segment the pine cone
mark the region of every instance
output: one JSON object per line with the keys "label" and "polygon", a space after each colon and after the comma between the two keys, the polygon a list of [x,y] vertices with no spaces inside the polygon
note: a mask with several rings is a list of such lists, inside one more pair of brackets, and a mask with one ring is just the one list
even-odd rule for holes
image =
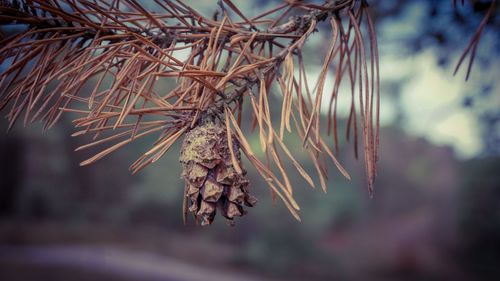
{"label": "pine cone", "polygon": [[[232,226],[234,217],[243,216],[246,212],[242,205],[253,207],[256,203],[257,199],[249,194],[248,187],[249,182],[246,176],[246,171],[242,169],[242,174],[238,173],[233,164],[229,147],[225,125],[211,121],[205,121],[204,123],[194,128],[186,134],[181,150],[180,161],[183,167],[182,176],[185,181],[185,194],[189,205],[188,209],[202,225],[212,224],[218,208]],[[239,150],[239,144],[233,136],[233,149],[237,163],[241,168],[241,156]]]}

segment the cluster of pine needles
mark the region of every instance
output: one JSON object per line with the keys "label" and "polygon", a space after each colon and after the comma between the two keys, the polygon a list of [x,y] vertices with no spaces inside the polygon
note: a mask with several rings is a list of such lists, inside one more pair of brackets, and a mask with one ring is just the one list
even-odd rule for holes
{"label": "cluster of pine needles", "polygon": [[[149,10],[136,0],[1,0],[0,5],[0,25],[25,25],[25,30],[9,37],[1,35],[0,63],[9,62],[9,67],[0,74],[0,109],[6,109],[10,129],[18,119],[25,123],[41,121],[46,129],[54,125],[65,111],[80,114],[73,122],[78,131],[72,135],[93,135],[93,141],[77,149],[84,149],[100,145],[106,148],[80,164],[88,165],[138,139],[153,134],[158,134],[157,142],[129,167],[134,174],[162,157],[175,142],[209,116],[219,119],[227,128],[229,143],[237,142],[246,157],[297,219],[299,210],[284,163],[289,161],[309,185],[314,186],[314,180],[295,158],[284,142],[285,135],[293,131],[301,137],[305,151],[314,165],[321,187],[326,190],[327,167],[330,160],[346,178],[350,177],[337,159],[340,134],[354,142],[356,158],[360,143],[365,163],[369,194],[373,192],[379,141],[379,66],[376,34],[367,2],[363,0],[328,1],[320,5],[290,0],[249,19],[231,0],[219,1],[216,15],[207,17],[181,1],[153,0],[148,3]],[[320,28],[325,28],[330,35],[325,40],[326,50],[318,79],[309,82],[302,51],[309,38]],[[342,82],[349,87],[342,94],[350,98],[350,110],[343,133],[338,131],[337,106]],[[258,133],[261,148],[269,161],[260,160],[251,147],[242,129],[242,120],[249,121]],[[272,122],[271,108],[281,107],[279,123]],[[325,89],[327,76],[334,77],[334,89]],[[280,97],[281,105],[269,104],[271,95]],[[163,92],[164,84],[173,81],[176,85],[168,92]],[[243,104],[249,104],[250,112],[243,113]]]}

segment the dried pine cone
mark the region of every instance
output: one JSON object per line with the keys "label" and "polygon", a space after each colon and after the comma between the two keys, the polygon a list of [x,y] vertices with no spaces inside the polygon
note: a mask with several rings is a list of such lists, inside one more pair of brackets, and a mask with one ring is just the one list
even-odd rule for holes
{"label": "dried pine cone", "polygon": [[[234,217],[243,216],[246,212],[242,205],[253,207],[256,203],[256,198],[250,195],[247,190],[249,182],[246,176],[246,171],[242,169],[242,174],[238,173],[233,164],[229,147],[225,125],[209,120],[189,131],[186,135],[182,145],[180,160],[183,167],[182,176],[185,181],[185,193],[189,206],[189,210],[202,225],[212,224],[218,208],[232,225]],[[237,163],[241,168],[241,159],[238,142],[233,136],[233,149]]]}

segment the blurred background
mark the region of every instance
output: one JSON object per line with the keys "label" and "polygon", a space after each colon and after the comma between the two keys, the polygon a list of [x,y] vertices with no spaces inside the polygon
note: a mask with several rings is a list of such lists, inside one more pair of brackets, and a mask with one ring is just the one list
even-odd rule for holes
{"label": "blurred background", "polygon": [[[233,227],[228,227],[219,216],[212,227],[183,226],[181,213],[183,187],[178,160],[179,144],[159,161],[134,177],[129,174],[128,166],[149,147],[151,140],[140,140],[89,167],[79,167],[79,163],[98,151],[72,151],[90,140],[72,137],[71,115],[64,116],[58,126],[42,134],[41,126],[18,127],[6,135],[7,121],[0,122],[0,279],[5,281],[20,280],[276,280],[497,280],[500,272],[500,19],[497,6],[483,34],[469,81],[465,82],[466,65],[453,77],[453,69],[489,6],[489,1],[468,1],[455,9],[450,1],[371,1],[371,6],[377,29],[380,51],[382,103],[381,151],[374,199],[369,199],[366,187],[363,161],[354,159],[352,144],[344,144],[339,158],[354,180],[348,181],[331,168],[328,193],[310,189],[298,177],[294,180],[297,200],[301,207],[302,223],[295,221],[280,202],[274,205],[265,183],[247,162],[253,192],[259,199],[258,205]],[[312,77],[317,74],[322,60],[315,50],[327,48],[328,30],[319,30],[306,45],[306,57]],[[251,16],[276,5],[278,1],[234,1]],[[208,15],[216,10],[216,1],[184,1]],[[303,153],[300,159],[309,171],[314,169]],[[257,152],[259,142],[256,134],[249,139]],[[295,140],[298,152],[301,141]]]}

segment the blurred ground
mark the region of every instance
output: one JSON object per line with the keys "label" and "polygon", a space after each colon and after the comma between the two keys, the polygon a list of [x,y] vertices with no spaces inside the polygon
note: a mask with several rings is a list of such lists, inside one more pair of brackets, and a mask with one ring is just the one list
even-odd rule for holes
{"label": "blurred ground", "polygon": [[[78,280],[155,280],[176,281],[203,280],[208,281],[241,280],[245,281],[260,280],[268,280],[263,278],[253,278],[241,273],[235,273],[230,270],[215,270],[205,265],[187,263],[155,252],[136,249],[131,249],[130,245],[119,246],[118,236],[107,244],[93,244],[92,236],[84,238],[76,245],[74,240],[69,244],[62,244],[61,240],[67,239],[67,234],[61,226],[53,225],[40,225],[36,226],[30,225],[30,231],[58,230],[60,234],[57,240],[59,244],[29,245],[20,246],[16,245],[2,246],[0,250],[0,270],[3,280],[67,280],[69,276],[74,276]],[[2,233],[3,236],[9,236],[13,233]],[[177,237],[177,243],[181,240]]]}

